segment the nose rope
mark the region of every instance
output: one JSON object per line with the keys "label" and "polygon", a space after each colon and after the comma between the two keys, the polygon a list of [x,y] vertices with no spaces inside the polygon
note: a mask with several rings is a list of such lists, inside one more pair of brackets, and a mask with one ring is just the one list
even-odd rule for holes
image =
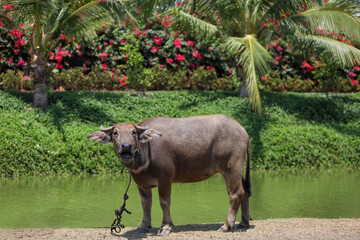
{"label": "nose rope", "polygon": [[[123,204],[119,209],[115,209],[115,215],[116,217],[113,222],[110,228],[111,228],[111,232],[112,234],[114,230],[116,233],[120,233],[122,228],[126,228],[124,224],[121,224],[121,220],[123,212],[125,212],[129,214],[131,214],[131,212],[126,209],[126,200],[130,198],[129,197],[127,194],[128,191],[131,183],[132,177],[132,171],[135,165],[135,160],[134,158],[132,166],[129,170],[129,182],[126,190],[123,197]],[[119,139],[114,138],[120,148],[121,144],[118,140]],[[136,137],[137,144],[137,148],[139,148],[140,147],[137,140],[139,139]]]}
{"label": "nose rope", "polygon": [[[132,166],[130,169],[128,167],[129,173],[129,182],[126,190],[124,194],[123,200],[124,200],[123,204],[120,209],[115,209],[115,213],[116,217],[113,222],[110,228],[111,228],[111,232],[112,234],[114,230],[116,233],[120,233],[122,228],[126,228],[124,224],[121,224],[121,220],[123,212],[125,212],[129,214],[131,214],[131,212],[126,209],[126,201],[129,197],[127,194],[128,191],[131,183],[132,177],[132,172],[134,168],[135,164],[135,158],[134,158]],[[137,131],[135,130],[136,139],[136,143],[135,154],[141,155],[140,154],[140,140],[139,142]],[[148,142],[148,162],[144,165],[148,166],[150,161],[152,161],[152,157],[151,153],[150,142]],[[119,146],[120,148],[121,144],[118,139],[114,138],[114,139]],[[142,171],[141,167],[140,168]]]}

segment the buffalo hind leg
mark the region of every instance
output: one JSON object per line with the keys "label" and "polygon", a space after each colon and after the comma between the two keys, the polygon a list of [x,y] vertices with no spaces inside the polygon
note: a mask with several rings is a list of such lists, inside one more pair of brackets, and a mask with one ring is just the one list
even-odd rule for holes
{"label": "buffalo hind leg", "polygon": [[242,168],[240,167],[238,168],[233,168],[236,170],[230,170],[227,172],[223,174],[223,175],[225,179],[227,190],[229,197],[230,206],[225,224],[220,228],[217,230],[220,232],[226,232],[230,230],[234,229],[236,217],[241,203],[242,204],[243,204],[245,208],[241,210],[243,211],[247,209],[244,203],[245,193],[244,189],[242,185]]}
{"label": "buffalo hind leg", "polygon": [[243,198],[242,199],[241,204],[242,218],[240,223],[239,224],[239,228],[248,228],[250,226],[249,221],[252,220],[252,219],[249,212],[249,195],[245,190],[245,194]]}
{"label": "buffalo hind leg", "polygon": [[138,185],[139,194],[140,192],[142,206],[143,210],[143,217],[142,224],[136,229],[136,233],[147,233],[151,227],[151,217],[152,197],[152,193],[151,189],[145,189],[139,186]]}
{"label": "buffalo hind leg", "polygon": [[160,204],[163,211],[163,219],[162,224],[159,230],[158,229],[158,234],[165,235],[169,234],[172,230],[173,223],[170,214],[171,194],[171,183],[165,180],[160,182],[158,186]]}

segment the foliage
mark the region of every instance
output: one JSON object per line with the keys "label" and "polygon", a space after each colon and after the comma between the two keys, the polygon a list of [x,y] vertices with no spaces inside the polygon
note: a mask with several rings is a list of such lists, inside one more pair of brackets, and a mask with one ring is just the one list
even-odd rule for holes
{"label": "foliage", "polygon": [[235,0],[217,1],[196,1],[196,7],[191,0],[168,11],[177,18],[182,28],[187,27],[203,34],[219,35],[223,36],[224,44],[229,52],[237,58],[238,74],[242,74],[248,88],[251,107],[261,113],[261,105],[257,83],[259,78],[269,72],[274,59],[262,46],[267,44],[277,36],[273,31],[280,31],[283,35],[291,36],[294,42],[302,43],[302,49],[309,49],[319,52],[326,49],[331,53],[332,58],[336,58],[340,67],[352,67],[359,63],[360,55],[359,49],[341,41],[335,40],[321,33],[319,29],[326,32],[341,32],[350,33],[357,42],[360,38],[360,25],[355,16],[357,7],[353,2],[344,0],[314,1],[300,0],[284,1],[280,0],[266,1]]}
{"label": "foliage", "polygon": [[0,89],[8,90],[9,89],[16,89],[24,91],[27,90],[33,90],[33,84],[29,77],[25,75],[21,71],[7,70],[9,71],[0,74]]}
{"label": "foliage", "polygon": [[185,91],[155,92],[149,97],[131,96],[124,92],[93,92],[89,91],[53,92],[49,93],[49,106],[45,111],[31,108],[32,93],[13,91],[0,91],[0,176],[6,177],[25,175],[74,174],[96,174],[122,172],[123,168],[110,146],[101,144],[89,140],[85,137],[92,132],[98,130],[100,125],[109,126],[117,122],[137,122],[155,116],[181,117],[208,114],[227,114],[240,121],[251,137],[251,162],[252,168],[274,169],[279,168],[324,168],[346,166],[360,167],[360,133],[358,129],[360,118],[360,93],[349,95],[339,95],[327,98],[317,94],[273,93],[262,93],[262,99],[264,106],[263,113],[260,117],[248,108],[248,99],[240,99],[235,91]]}

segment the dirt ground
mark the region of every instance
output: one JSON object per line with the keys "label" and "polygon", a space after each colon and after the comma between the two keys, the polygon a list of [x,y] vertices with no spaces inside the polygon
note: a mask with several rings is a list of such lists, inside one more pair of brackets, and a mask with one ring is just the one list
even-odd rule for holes
{"label": "dirt ground", "polygon": [[360,239],[360,219],[273,219],[255,221],[251,221],[251,225],[249,229],[244,230],[236,229],[234,232],[222,233],[215,232],[222,224],[183,225],[174,227],[173,232],[166,236],[160,236],[156,235],[157,229],[153,228],[150,233],[144,234],[138,234],[134,233],[134,228],[125,228],[118,234],[111,234],[109,229],[15,229],[0,229],[0,240],[11,239],[38,240],[45,239],[49,240],[56,239],[115,239],[119,240],[126,239],[243,239],[241,240],[251,239],[317,239],[332,240],[330,239],[353,240]]}

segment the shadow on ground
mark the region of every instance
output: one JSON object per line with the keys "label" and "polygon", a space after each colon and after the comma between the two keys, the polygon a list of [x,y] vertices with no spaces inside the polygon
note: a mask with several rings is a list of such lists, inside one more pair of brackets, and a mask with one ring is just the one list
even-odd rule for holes
{"label": "shadow on ground", "polygon": [[[211,232],[215,232],[223,225],[221,224],[189,224],[187,225],[174,226],[173,228],[173,232],[168,235],[171,239],[171,234],[177,233],[194,232],[209,232],[209,235]],[[118,234],[112,233],[111,235],[118,237],[130,239],[144,239],[150,237],[157,236],[161,237],[162,235],[157,235],[158,228],[151,228],[151,230],[147,233],[135,233],[136,229],[131,230],[124,233],[120,233]],[[250,225],[250,227],[246,228],[236,228],[231,232],[245,232],[251,229],[255,228],[255,225]],[[223,233],[219,233],[217,234],[221,234]]]}

